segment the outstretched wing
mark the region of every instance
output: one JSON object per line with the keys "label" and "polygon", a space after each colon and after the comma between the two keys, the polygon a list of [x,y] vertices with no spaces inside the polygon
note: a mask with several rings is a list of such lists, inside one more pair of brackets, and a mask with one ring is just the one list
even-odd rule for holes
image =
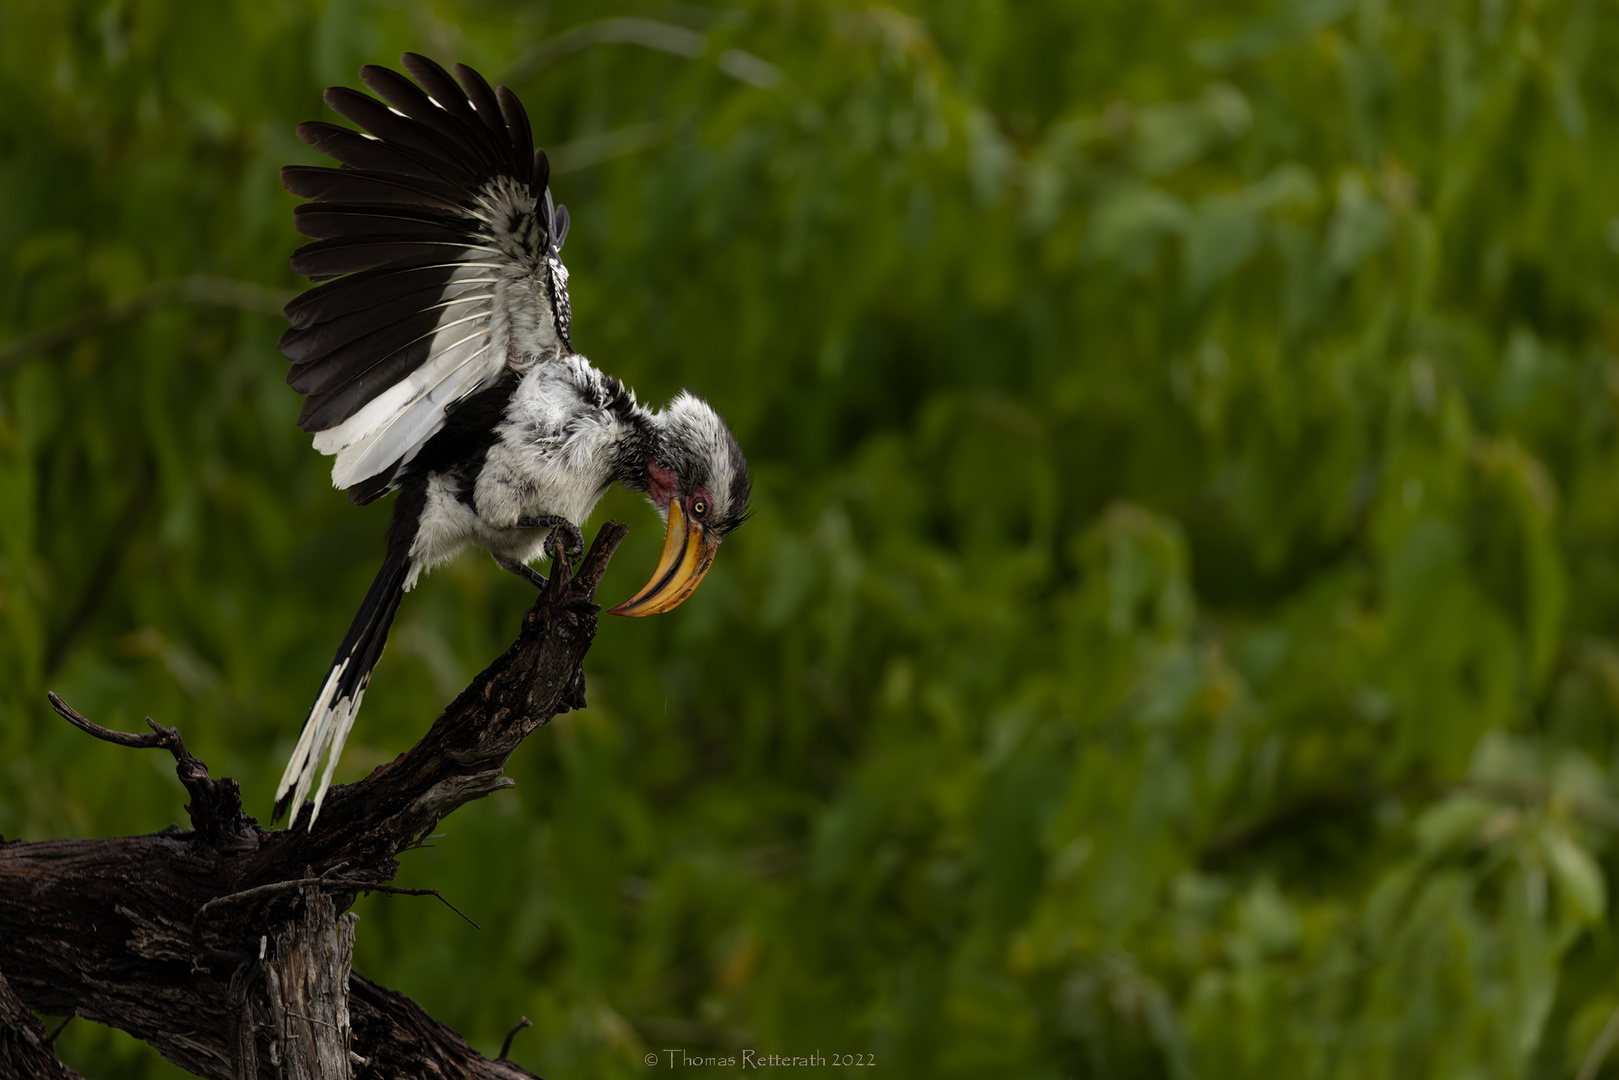
{"label": "outstretched wing", "polygon": [[505,86],[494,90],[473,70],[456,64],[454,78],[426,57],[406,53],[401,61],[416,83],[386,68],[365,66],[360,76],[384,101],[344,87],[325,93],[326,104],[370,133],[314,121],[297,126],[300,138],[341,162],[340,168],[285,166],[281,180],[292,193],[311,200],[295,210],[296,227],[314,240],[290,259],[294,271],[325,283],[303,293],[285,308],[291,326],[279,345],[293,365],[287,382],[308,397],[299,419],[321,453],[336,454],[332,481],[362,503],[394,487],[399,471],[444,424],[457,403],[515,370],[571,353],[567,274],[558,256],[569,225],[565,208],[552,206],[545,153],[534,150],[527,113]]}

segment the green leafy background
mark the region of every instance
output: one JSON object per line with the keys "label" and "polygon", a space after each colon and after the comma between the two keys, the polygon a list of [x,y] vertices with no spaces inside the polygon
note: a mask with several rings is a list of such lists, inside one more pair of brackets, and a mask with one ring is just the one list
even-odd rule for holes
{"label": "green leafy background", "polygon": [[[892,1077],[1565,1077],[1598,1075],[1619,1026],[1619,953],[1607,884],[1619,850],[1619,13],[1599,0],[1090,0],[864,5],[180,0],[6,0],[0,27],[0,834],[25,839],[151,832],[183,816],[170,760],[92,742],[49,713],[47,688],[110,727],[166,722],[263,812],[321,675],[379,559],[388,506],[349,507],[303,433],[276,344],[296,238],[277,166],[319,161],[292,126],[326,114],[319,92],[407,49],[469,63],[521,93],[575,223],[568,245],[578,347],[655,403],[689,386],[726,413],[754,463],[757,518],[731,539],[699,594],[672,616],[606,622],[587,663],[590,706],[530,738],[511,764],[519,787],[454,814],[434,848],[407,856],[400,884],[437,887],[484,927],[478,932],[430,900],[372,897],[359,903],[357,969],[414,997],[489,1054],[523,1013],[514,1059],[556,1078],[656,1076],[643,1055],[868,1054]],[[528,588],[471,552],[408,596],[338,775],[351,781],[414,742],[443,704],[514,636]],[[99,1079],[176,1075],[143,1043],[80,1020],[61,1036],[64,1057]],[[662,539],[646,505],[616,493],[597,512],[635,526],[603,589],[616,602],[641,584]]]}

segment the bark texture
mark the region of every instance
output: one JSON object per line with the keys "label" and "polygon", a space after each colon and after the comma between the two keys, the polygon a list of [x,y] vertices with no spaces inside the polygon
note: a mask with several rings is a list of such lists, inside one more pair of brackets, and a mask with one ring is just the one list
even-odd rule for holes
{"label": "bark texture", "polygon": [[518,639],[443,712],[418,744],[362,781],[330,790],[315,828],[267,831],[242,811],[239,788],[231,779],[213,780],[174,730],[153,723],[151,734],[130,735],[101,729],[52,696],[58,712],[91,735],[129,747],[166,749],[175,756],[193,827],[134,837],[0,844],[0,1077],[69,1077],[31,1011],[89,1019],[128,1031],[192,1074],[219,1079],[342,1080],[410,1076],[512,1080],[533,1075],[507,1061],[487,1059],[409,1000],[350,971],[355,919],[344,914],[363,891],[390,891],[399,852],[420,843],[455,808],[513,783],[501,773],[523,738],[561,712],[584,705],[581,663],[597,629],[594,591],[627,527],[609,523],[600,532],[575,574],[560,564],[528,613]]}
{"label": "bark texture", "polygon": [[27,1077],[42,1080],[82,1080],[78,1074],[61,1063],[51,1050],[51,1039],[40,1022],[17,997],[0,972],[0,1077]]}

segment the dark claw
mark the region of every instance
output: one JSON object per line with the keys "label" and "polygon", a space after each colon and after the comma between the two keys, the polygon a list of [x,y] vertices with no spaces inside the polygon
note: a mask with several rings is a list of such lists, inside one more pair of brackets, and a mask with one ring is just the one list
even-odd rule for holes
{"label": "dark claw", "polygon": [[570,523],[555,526],[545,545],[555,561],[565,560],[571,568],[580,560],[583,553],[582,535],[579,529]]}
{"label": "dark claw", "polygon": [[[516,524],[520,528],[550,528],[552,532],[546,541],[546,547],[554,559],[566,559],[571,566],[579,561],[584,551],[583,536],[580,527],[561,516],[548,514],[520,518]],[[566,547],[561,546],[560,538],[566,538]]]}

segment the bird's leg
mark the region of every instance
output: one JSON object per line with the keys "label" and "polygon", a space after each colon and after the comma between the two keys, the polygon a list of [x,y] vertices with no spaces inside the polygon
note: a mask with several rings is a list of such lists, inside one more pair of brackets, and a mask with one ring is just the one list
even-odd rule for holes
{"label": "bird's leg", "polygon": [[[570,565],[582,556],[584,547],[581,528],[560,515],[545,514],[521,517],[516,524],[518,528],[550,528],[552,531],[546,542],[546,546],[551,552],[554,559],[566,558]],[[565,548],[561,542],[564,538],[566,542]]]}
{"label": "bird's leg", "polygon": [[547,578],[531,567],[524,563],[498,555],[494,555],[494,559],[501,568],[526,580],[538,589],[544,589],[547,584]]}

